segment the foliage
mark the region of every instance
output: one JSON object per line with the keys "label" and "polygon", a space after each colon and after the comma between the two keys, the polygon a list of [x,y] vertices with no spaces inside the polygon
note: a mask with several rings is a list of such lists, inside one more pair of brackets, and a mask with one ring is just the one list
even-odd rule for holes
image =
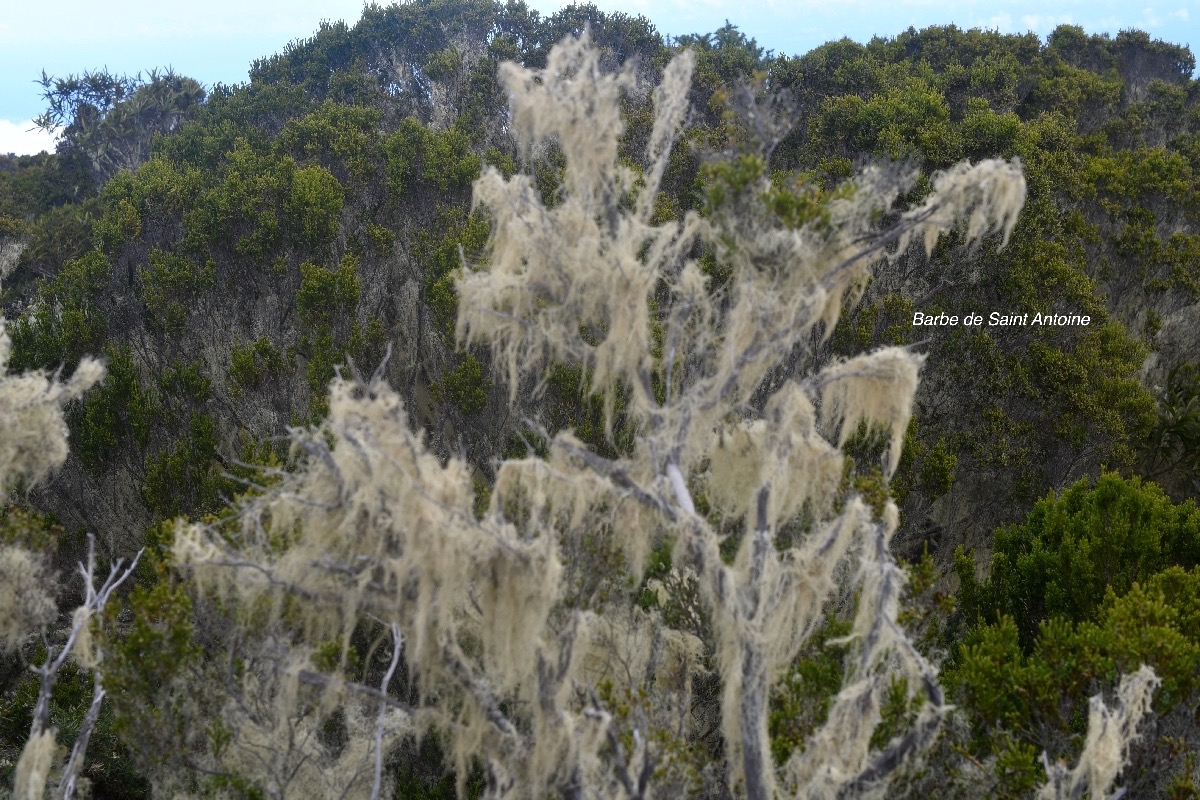
{"label": "foliage", "polygon": [[1200,632],[1196,628],[1195,593],[1200,573],[1173,567],[1134,587],[1121,598],[1110,591],[1095,621],[1072,622],[1060,617],[1042,622],[1032,650],[1023,652],[1018,640],[1017,626],[1009,615],[973,631],[963,642],[961,655],[944,677],[953,695],[969,713],[973,727],[972,750],[979,755],[999,754],[1006,737],[1016,737],[1028,747],[1025,757],[1030,765],[1037,750],[1073,758],[1086,725],[1090,694],[1115,687],[1118,677],[1143,665],[1150,665],[1163,682],[1155,697],[1155,710],[1167,715],[1182,702],[1191,702],[1195,695],[1194,674],[1200,659]]}
{"label": "foliage", "polygon": [[335,271],[316,264],[306,263],[300,265],[301,281],[296,294],[296,302],[302,314],[312,320],[328,321],[336,315],[356,306],[360,297],[361,287],[357,274],[358,260],[348,254]]}
{"label": "foliage", "polygon": [[430,130],[415,119],[410,118],[403,121],[395,132],[381,143],[387,159],[387,172],[391,191],[397,195],[405,193],[412,184],[418,181],[429,184],[441,192],[465,188],[477,177],[480,167],[480,158],[471,152],[469,138],[461,131],[453,128],[439,132]]}
{"label": "foliage", "polygon": [[480,361],[468,352],[456,368],[448,372],[442,380],[434,384],[431,390],[440,398],[452,404],[465,414],[479,413],[487,404],[487,389],[484,376],[484,368]]}
{"label": "foliage", "polygon": [[[960,315],[1010,308],[1012,314],[1075,307],[1092,316],[1089,327],[1053,331],[989,326],[906,331],[929,351],[931,380],[922,387],[914,468],[939,445],[972,480],[955,482],[943,500],[919,486],[905,496],[903,537],[919,548],[919,530],[940,525],[935,508],[964,502],[974,509],[956,541],[983,542],[993,526],[1019,520],[1039,496],[1103,468],[1131,468],[1153,421],[1153,399],[1139,381],[1147,351],[1122,324],[1153,307],[1174,309],[1189,282],[1185,238],[1172,236],[1189,225],[1171,203],[1194,203],[1182,149],[1173,138],[1193,123],[1164,106],[1134,110],[1136,93],[1162,97],[1184,89],[1188,76],[1169,65],[1191,58],[1177,49],[1122,34],[1119,44],[1063,27],[1060,41],[1113,56],[1075,61],[1030,37],[961,30],[952,26],[905,33],[868,44],[831,43],[803,56],[777,60],[770,68],[771,80],[811,111],[778,146],[772,169],[817,175],[837,162],[852,163],[864,155],[914,158],[930,171],[964,157],[1021,156],[1031,196],[1005,252],[973,251],[966,270],[951,249],[935,254],[931,270],[884,269],[859,306],[847,309],[835,348],[848,336],[857,348],[896,342],[895,318],[879,325],[881,303],[890,297],[907,297],[915,310]],[[952,547],[943,543],[938,558],[947,562]]]}
{"label": "foliage", "polygon": [[435,229],[440,235],[422,231],[414,237],[414,247],[421,261],[425,265],[424,292],[436,320],[449,337],[452,333],[457,313],[458,296],[455,286],[456,276],[464,264],[464,258],[469,255],[473,260],[483,249],[490,231],[487,221],[479,214],[467,215],[463,209],[440,207],[435,218]]}
{"label": "foliage", "polygon": [[27,486],[38,483],[66,460],[68,454],[66,425],[63,416],[63,406],[81,396],[105,376],[104,364],[91,358],[81,358],[71,379],[61,383],[56,376],[48,378],[40,371],[28,371],[21,374],[9,374],[13,345],[0,319],[0,435],[0,492],[11,492],[18,481]]}
{"label": "foliage", "polygon": [[[1006,741],[1024,742],[1028,764],[1038,750],[1073,758],[1088,719],[1089,696],[1116,688],[1118,677],[1148,664],[1162,681],[1154,703],[1156,712],[1167,715],[1196,696],[1196,671],[1200,663],[1200,639],[1195,601],[1200,575],[1200,514],[1191,501],[1175,506],[1156,485],[1105,473],[1092,485],[1083,480],[1059,496],[1038,501],[1025,524],[997,530],[990,577],[982,583],[976,579],[973,557],[959,553],[960,599],[968,628],[957,643],[945,679],[952,694],[967,712],[972,726],[970,746],[975,754],[999,757]],[[1130,767],[1130,780],[1157,786],[1173,771],[1186,766],[1178,754],[1164,756],[1165,763],[1154,769],[1145,762],[1161,745],[1155,740]]]}
{"label": "foliage", "polygon": [[116,715],[116,729],[134,752],[143,769],[154,766],[149,754],[175,752],[177,756],[186,753],[181,709],[169,704],[167,691],[177,676],[184,674],[199,654],[194,641],[192,605],[186,588],[170,579],[164,562],[158,561],[156,580],[133,589],[127,601],[132,622],[129,630],[114,643],[111,661],[106,670],[106,680],[111,688]]}
{"label": "foliage", "polygon": [[1147,469],[1150,475],[1160,479],[1172,476],[1193,494],[1200,494],[1200,371],[1195,364],[1187,364],[1171,369],[1159,398],[1159,413],[1157,421],[1147,440],[1145,458],[1148,462]]}
{"label": "foliage", "polygon": [[94,470],[102,468],[111,457],[126,436],[131,436],[140,447],[146,447],[152,419],[156,411],[155,396],[152,389],[144,386],[137,366],[128,347],[110,349],[108,355],[108,376],[104,384],[87,396],[77,412],[78,416],[73,427],[76,432],[76,451],[85,465]]}
{"label": "foliage", "polygon": [[98,183],[102,184],[122,170],[135,169],[145,161],[154,135],[171,131],[204,100],[205,91],[197,81],[177,74],[171,68],[161,73],[153,69],[147,77],[111,74],[106,69],[56,79],[43,73],[40,81],[48,109],[34,121],[44,131],[54,131],[62,126],[65,147],[79,150],[88,158]]}
{"label": "foliage", "polygon": [[[778,766],[786,765],[794,750],[802,750],[809,737],[825,723],[834,698],[842,687],[846,666],[844,661],[848,647],[830,644],[851,632],[851,624],[831,618],[814,633],[805,652],[797,656],[781,680],[773,686],[772,709],[768,725],[774,763]],[[888,736],[881,744],[887,744]]]}
{"label": "foliage", "polygon": [[290,153],[299,160],[313,160],[333,173],[340,182],[353,181],[360,184],[374,176],[380,148],[377,133],[381,115],[377,109],[339,105],[327,99],[319,108],[303,117],[289,121],[279,135],[277,145],[282,151]]}
{"label": "foliage", "polygon": [[218,443],[214,424],[209,416],[196,412],[191,417],[186,430],[170,449],[157,455],[147,455],[145,486],[143,491],[147,504],[154,513],[163,517],[174,517],[185,507],[203,510],[217,510],[223,484],[220,467],[214,460]]}
{"label": "foliage", "polygon": [[68,262],[59,274],[42,289],[43,301],[14,323],[12,333],[12,364],[15,369],[71,367],[79,363],[85,353],[99,351],[107,332],[107,324],[95,306],[95,297],[112,271],[111,263],[101,252],[93,251],[79,259]]}
{"label": "foliage", "polygon": [[229,376],[235,387],[235,391],[243,391],[260,387],[266,381],[278,377],[283,373],[285,366],[283,357],[267,337],[262,337],[251,344],[244,346],[235,343],[230,354]]}
{"label": "foliage", "polygon": [[[101,715],[89,737],[89,751],[92,765],[86,778],[93,796],[115,796],[137,800],[150,797],[149,782],[134,770],[127,750],[118,735],[112,710],[107,708]],[[55,684],[49,710],[50,720],[57,730],[61,745],[72,745],[84,728],[86,713],[92,699],[92,681],[89,672],[68,661]],[[0,718],[0,738],[11,741],[20,740],[28,735],[38,694],[38,678],[30,675],[15,691]],[[11,768],[0,768],[0,781],[11,782]]]}
{"label": "foliage", "polygon": [[1015,620],[1023,647],[1031,647],[1041,623],[1056,617],[1082,621],[1092,619],[1110,591],[1122,597],[1136,584],[1175,564],[1188,568],[1200,564],[1200,511],[1190,502],[1175,506],[1157,485],[1104,473],[1094,484],[1084,479],[1057,496],[1037,502],[1026,523],[997,530],[989,579],[983,583],[975,581],[973,557],[961,554],[957,566],[962,583],[962,607],[969,620],[998,621],[1002,615]]}
{"label": "foliage", "polygon": [[215,281],[215,265],[211,261],[202,268],[186,258],[158,250],[152,250],[149,257],[149,266],[141,272],[143,300],[153,320],[167,331],[180,332],[186,324],[189,306],[196,296],[213,288]]}

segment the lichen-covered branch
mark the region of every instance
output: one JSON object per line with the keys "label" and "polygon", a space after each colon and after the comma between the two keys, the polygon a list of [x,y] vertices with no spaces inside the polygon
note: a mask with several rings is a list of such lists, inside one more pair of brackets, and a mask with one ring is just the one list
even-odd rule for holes
{"label": "lichen-covered branch", "polygon": [[1092,798],[1120,798],[1125,790],[1109,794],[1113,784],[1124,766],[1129,746],[1138,736],[1137,729],[1144,716],[1149,713],[1154,691],[1161,682],[1152,668],[1143,665],[1136,672],[1123,676],[1117,691],[1116,704],[1110,708],[1099,695],[1091,697],[1087,733],[1083,750],[1074,769],[1061,762],[1051,764],[1045,753],[1042,757],[1048,780],[1039,790],[1038,800],[1075,800],[1086,795]]}
{"label": "lichen-covered branch", "polygon": [[[603,457],[569,431],[547,432],[548,455],[498,461],[485,510],[477,503],[474,473],[464,459],[431,453],[382,375],[332,382],[327,420],[315,430],[292,430],[295,470],[278,472],[221,523],[180,525],[174,544],[175,563],[206,593],[238,608],[271,609],[269,625],[293,660],[286,670],[257,672],[251,693],[284,731],[305,732],[305,708],[359,707],[356,743],[373,756],[372,795],[381,791],[382,723],[391,674],[403,658],[415,713],[446,734],[461,792],[472,763],[485,765],[489,797],[645,797],[669,777],[689,731],[693,680],[711,667],[718,671],[725,790],[756,800],[839,797],[877,788],[928,743],[946,709],[935,673],[896,621],[905,577],[887,549],[899,513],[891,502],[871,507],[844,486],[843,444],[862,424],[882,432],[889,444],[885,472],[896,469],[922,360],[907,348],[887,348],[791,375],[783,370],[830,333],[845,303],[863,290],[873,266],[922,244],[928,251],[943,231],[964,219],[967,240],[1011,231],[1025,194],[1019,163],[961,164],[934,177],[931,192],[915,209],[895,207],[916,174],[869,168],[824,204],[820,225],[784,226],[761,201],[766,178],[731,206],[661,220],[653,211],[671,149],[688,117],[687,93],[696,58],[684,51],[669,64],[654,97],[654,120],[640,164],[619,160],[620,94],[636,90],[632,71],[606,73],[587,35],[557,44],[540,70],[506,63],[499,74],[511,100],[513,129],[530,154],[552,139],[565,157],[562,185],[550,206],[529,174],[504,175],[488,167],[474,186],[474,202],[492,224],[486,264],[466,266],[457,276],[459,342],[488,346],[514,401],[524,387],[544,387],[549,366],[566,362],[584,369],[584,390],[604,396],[606,431],[612,437],[618,400],[633,439],[618,458]],[[855,604],[850,671],[825,723],[783,769],[776,769],[768,735],[772,689],[836,603]],[[346,642],[364,619],[388,620],[395,647],[380,690],[318,676],[308,658],[320,642]],[[900,676],[924,694],[917,724],[876,753],[870,748],[884,691]],[[666,545],[677,584],[645,585],[661,603],[687,605],[677,621],[631,599],[652,550]],[[260,725],[228,746],[272,754],[275,771],[301,757],[334,759]],[[603,600],[577,592],[579,574],[572,553],[602,551],[613,577]],[[741,521],[745,532],[731,564],[723,557],[717,519]],[[728,268],[728,281],[716,288],[696,258],[703,245]],[[804,514],[808,531],[784,545],[775,533]],[[761,137],[773,138],[774,121],[756,120]]]}
{"label": "lichen-covered branch", "polygon": [[39,691],[35,702],[29,738],[17,764],[14,794],[21,798],[41,798],[56,752],[54,741],[55,732],[50,723],[50,702],[57,678],[68,657],[73,654],[80,663],[93,670],[93,699],[85,715],[65,769],[59,782],[59,794],[66,800],[73,796],[93,729],[99,717],[100,706],[105,696],[102,680],[103,653],[93,638],[90,627],[103,611],[112,595],[133,573],[142,554],[140,550],[127,567],[122,558],[110,566],[109,575],[96,587],[95,537],[89,533],[87,563],[77,565],[84,580],[85,603],[76,609],[66,640],[56,651],[47,643],[47,658],[34,670],[39,676]]}

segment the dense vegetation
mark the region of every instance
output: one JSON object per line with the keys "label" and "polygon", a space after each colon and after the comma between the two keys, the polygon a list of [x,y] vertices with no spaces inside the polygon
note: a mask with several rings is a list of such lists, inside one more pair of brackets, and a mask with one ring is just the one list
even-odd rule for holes
{"label": "dense vegetation", "polygon": [[[930,191],[929,175],[965,159],[1020,158],[1029,197],[1005,248],[948,235],[925,257],[889,261],[807,356],[815,365],[884,345],[910,345],[928,355],[897,471],[887,483],[882,441],[865,430],[850,440],[845,486],[901,509],[895,550],[912,563],[910,627],[936,662],[959,715],[898,790],[940,797],[1028,796],[1044,777],[1038,757],[1073,758],[1082,746],[1090,695],[1112,692],[1120,676],[1147,662],[1162,676],[1154,723],[1137,745],[1123,780],[1134,796],[1196,797],[1200,652],[1200,378],[1200,90],[1191,53],[1134,31],[1106,38],[1063,25],[1047,39],[935,27],[861,45],[843,39],[798,56],[768,54],[733,28],[666,42],[646,20],[574,6],[546,19],[519,3],[433,0],[366,10],[357,26],[333,24],[253,66],[248,84],[203,88],[171,72],[138,79],[96,75],[46,82],[50,113],[68,126],[56,155],[0,158],[0,260],[14,370],[74,368],[87,353],[107,358],[107,380],[67,408],[72,457],[50,481],[13,497],[0,537],[53,555],[61,571],[83,554],[83,531],[95,532],[109,560],[148,548],[121,612],[111,609],[109,701],[89,754],[93,797],[147,797],[146,775],[223,740],[185,741],[180,700],[163,693],[174,678],[221,656],[221,604],[192,596],[173,570],[170,519],[220,518],[232,497],[288,460],[283,433],[329,415],[328,385],[338,372],[383,370],[433,454],[465,457],[481,497],[495,484],[495,454],[545,453],[545,437],[567,428],[606,456],[628,453],[636,433],[620,391],[578,398],[587,376],[567,363],[511,398],[488,349],[455,347],[456,275],[485,254],[490,218],[471,207],[471,185],[489,165],[506,177],[525,170],[549,207],[563,196],[564,154],[553,146],[524,151],[515,140],[496,68],[505,60],[542,68],[553,43],[588,26],[609,70],[632,59],[642,91],[625,94],[620,157],[640,170],[654,119],[648,86],[680,48],[696,50],[690,119],[653,202],[656,221],[758,208],[791,228],[821,222],[844,181],[867,162],[914,164],[923,175],[899,207],[916,206]],[[826,626],[773,688],[772,753],[781,764],[822,721],[846,671],[847,609],[831,607]],[[659,606],[657,587],[682,580],[667,548],[653,552],[643,582],[628,588],[624,558],[600,540],[579,543],[580,606],[610,592],[635,591],[647,609]],[[32,640],[0,661],[0,781],[6,782],[29,727],[36,688],[24,665],[41,659]],[[389,763],[402,797],[449,796],[455,789],[435,737],[423,737]],[[1086,313],[1088,327],[912,327],[914,313]],[[347,649],[330,644],[326,670],[378,681],[377,631],[357,630]],[[50,712],[66,745],[88,706],[87,680],[63,675]],[[235,773],[193,777],[192,791],[256,797],[265,789]],[[723,753],[710,735],[673,743],[697,776]],[[711,622],[667,602],[662,618],[703,638]],[[712,286],[729,282],[732,268],[717,247],[699,256]],[[896,731],[912,714],[903,688],[883,717]],[[697,715],[720,702],[719,685],[697,686]],[[747,114],[772,102],[790,127]],[[696,505],[721,526],[720,502],[700,495]],[[737,551],[741,529],[728,524],[727,557]],[[68,577],[58,599],[65,610],[76,602]],[[477,792],[482,777],[458,775],[459,786]],[[780,381],[812,363],[779,368]]]}

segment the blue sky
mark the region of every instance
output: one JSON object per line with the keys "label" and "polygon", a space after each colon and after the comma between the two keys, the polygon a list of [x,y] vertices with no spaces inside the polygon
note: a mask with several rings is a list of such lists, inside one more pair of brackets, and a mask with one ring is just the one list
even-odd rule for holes
{"label": "blue sky", "polygon": [[[177,4],[153,0],[57,0],[44,4],[26,0],[11,5],[0,18],[0,152],[35,152],[53,144],[48,136],[25,133],[30,119],[41,111],[40,88],[34,81],[44,69],[53,76],[106,66],[116,72],[134,72],[167,65],[206,84],[245,81],[251,60],[280,50],[291,40],[311,35],[322,19],[356,21],[361,14],[362,0],[217,0]],[[907,28],[950,23],[1020,33],[1032,31],[1044,36],[1063,22],[1080,25],[1089,32],[1116,32],[1137,27],[1160,39],[1192,46],[1200,45],[1200,0],[819,0],[595,0],[602,9],[647,16],[661,32],[674,35],[712,31],[728,20],[769,49],[788,54],[801,54],[826,41],[846,37],[865,42],[874,35],[893,36]],[[534,8],[548,14],[563,5],[555,0],[526,0]]]}

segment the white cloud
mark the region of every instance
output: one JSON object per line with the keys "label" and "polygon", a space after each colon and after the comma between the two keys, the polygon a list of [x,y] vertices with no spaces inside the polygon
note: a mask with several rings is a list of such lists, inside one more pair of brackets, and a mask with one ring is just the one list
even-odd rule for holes
{"label": "white cloud", "polygon": [[26,155],[39,153],[44,150],[53,152],[55,148],[55,142],[56,136],[36,129],[29,130],[34,127],[32,121],[15,122],[8,120],[0,119],[0,154],[7,154]]}
{"label": "white cloud", "polygon": [[1186,8],[1182,8],[1161,14],[1154,7],[1149,7],[1142,10],[1142,17],[1138,24],[1140,27],[1149,28],[1155,28],[1160,27],[1166,22],[1187,22],[1189,19],[1189,13]]}
{"label": "white cloud", "polygon": [[987,29],[992,29],[997,30],[1003,33],[1008,33],[1013,31],[1013,19],[1010,13],[1005,12],[989,17],[986,26]]}
{"label": "white cloud", "polygon": [[1072,24],[1072,18],[1070,14],[1062,15],[1032,14],[1022,16],[1021,21],[1025,25],[1027,30],[1041,34],[1045,34],[1051,32],[1055,28],[1062,24]]}

